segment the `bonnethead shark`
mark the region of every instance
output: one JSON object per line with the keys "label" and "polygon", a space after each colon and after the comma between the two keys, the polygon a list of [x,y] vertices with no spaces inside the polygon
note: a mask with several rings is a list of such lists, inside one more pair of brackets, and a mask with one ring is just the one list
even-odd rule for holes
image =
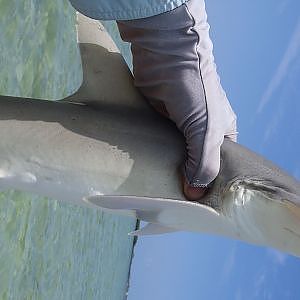
{"label": "bonnethead shark", "polygon": [[[176,167],[183,161],[184,141],[181,135],[172,123],[154,113],[132,85],[131,76],[115,46],[98,22],[93,21],[80,15],[78,28],[83,70],[83,84],[75,94],[62,101],[53,101],[8,97],[0,97],[0,189],[13,188],[73,203],[137,218],[149,222],[145,227],[130,234],[136,235],[165,233],[177,231],[201,232],[225,236],[259,245],[270,246],[300,257],[300,183],[271,162],[240,145],[227,140],[223,142],[221,149],[221,166],[219,174],[200,203],[185,200],[180,188],[180,181]],[[116,75],[113,82],[108,74],[113,70]]]}

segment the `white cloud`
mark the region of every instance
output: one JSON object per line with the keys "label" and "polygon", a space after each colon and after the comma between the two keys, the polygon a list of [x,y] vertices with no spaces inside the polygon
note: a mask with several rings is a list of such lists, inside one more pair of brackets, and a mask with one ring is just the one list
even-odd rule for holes
{"label": "white cloud", "polygon": [[261,288],[265,281],[266,277],[265,271],[261,273],[256,279],[255,284],[255,288],[257,289]]}
{"label": "white cloud", "polygon": [[243,298],[241,289],[240,288],[236,291],[235,296],[235,300],[242,300]]}
{"label": "white cloud", "polygon": [[266,270],[264,269],[259,272],[259,273],[254,279],[254,298],[256,298],[256,299],[263,294],[265,289],[264,289],[266,278]]}
{"label": "white cloud", "polygon": [[300,18],[293,33],[288,46],[278,67],[275,73],[263,95],[260,104],[256,113],[260,113],[268,102],[270,101],[271,97],[276,90],[280,85],[287,75],[290,66],[294,60],[299,55],[300,49]]}
{"label": "white cloud", "polygon": [[278,127],[278,125],[282,119],[284,114],[282,113],[285,111],[281,110],[278,110],[272,117],[266,126],[266,129],[264,133],[263,143],[266,143],[268,139],[274,135],[274,130],[275,132]]}
{"label": "white cloud", "polygon": [[288,255],[281,252],[277,250],[273,249],[268,249],[267,252],[269,256],[274,262],[275,263],[282,266],[285,265],[286,262],[288,258]]}
{"label": "white cloud", "polygon": [[289,6],[289,5],[291,1],[292,0],[284,0],[280,2],[278,2],[276,9],[277,13],[280,15],[284,13]]}
{"label": "white cloud", "polygon": [[233,269],[235,264],[236,258],[236,246],[234,245],[226,259],[226,260],[223,266],[222,271],[221,282],[223,283],[228,280],[228,279],[232,274]]}

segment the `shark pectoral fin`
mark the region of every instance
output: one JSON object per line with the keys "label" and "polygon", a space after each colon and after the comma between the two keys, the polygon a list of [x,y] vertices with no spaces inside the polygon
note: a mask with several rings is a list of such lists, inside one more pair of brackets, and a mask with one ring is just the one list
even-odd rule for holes
{"label": "shark pectoral fin", "polygon": [[121,207],[119,208],[113,205],[111,206],[102,204],[101,199],[104,196],[100,195],[94,195],[92,196],[84,197],[83,200],[88,203],[94,205],[111,213],[113,212],[114,213],[123,216],[137,218],[137,214],[135,209],[126,209]]}
{"label": "shark pectoral fin", "polygon": [[134,210],[142,205],[142,203],[136,200],[134,196],[130,196],[114,195],[93,195],[85,198],[86,201],[93,204],[103,208],[114,210]]}
{"label": "shark pectoral fin", "polygon": [[113,195],[93,195],[84,198],[86,202],[97,206],[103,209],[112,211],[115,213],[122,215],[134,216],[135,218],[149,222],[156,220],[157,215],[160,210],[159,206],[160,202],[155,200],[157,199],[155,198],[139,197],[135,196]]}
{"label": "shark pectoral fin", "polygon": [[200,220],[211,220],[213,217],[213,223],[219,215],[217,211],[210,207],[198,203],[198,204],[188,201],[183,201],[175,199],[155,198],[141,196],[115,195],[94,195],[86,198],[88,202],[105,209],[115,210],[116,213],[121,210],[125,210],[134,212],[137,218],[152,223],[160,223],[173,228],[172,224],[177,224],[177,221],[188,218],[197,218],[201,216]]}
{"label": "shark pectoral fin", "polygon": [[140,229],[129,233],[130,236],[136,236],[151,235],[162,234],[174,232],[177,232],[178,230],[169,227],[154,223],[148,223],[146,226]]}
{"label": "shark pectoral fin", "polygon": [[87,201],[103,208],[120,210],[118,209],[125,209],[143,211],[150,211],[168,207],[176,202],[176,200],[156,198],[140,196],[120,195],[93,195],[85,198]]}

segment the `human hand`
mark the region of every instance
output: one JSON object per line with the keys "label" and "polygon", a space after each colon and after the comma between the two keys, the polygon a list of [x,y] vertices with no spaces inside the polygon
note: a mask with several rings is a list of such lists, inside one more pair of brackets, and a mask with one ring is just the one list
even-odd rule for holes
{"label": "human hand", "polygon": [[[186,179],[182,172],[181,177],[182,191],[186,199],[192,201],[200,201],[200,199],[204,197],[204,196],[208,190],[208,188],[206,187],[195,187],[189,184]],[[165,106],[162,102],[150,102],[155,110],[159,113],[164,117],[166,118],[170,118],[169,114]],[[225,136],[227,138],[231,139],[232,141],[236,141],[236,129],[234,126],[233,130],[234,134]]]}
{"label": "human hand", "polygon": [[183,134],[186,140],[186,161],[182,171],[183,177],[183,193],[188,200],[199,200],[204,196],[208,186],[217,176],[220,166],[220,147],[225,137],[235,140],[237,135],[236,126],[236,117],[221,86],[219,77],[217,73],[212,52],[212,43],[209,37],[209,26],[206,20],[204,0],[190,0],[173,10],[150,18],[118,22],[119,31],[123,40],[130,42],[133,58],[133,69],[135,85],[145,97],[156,109],[176,123],[177,127]]}

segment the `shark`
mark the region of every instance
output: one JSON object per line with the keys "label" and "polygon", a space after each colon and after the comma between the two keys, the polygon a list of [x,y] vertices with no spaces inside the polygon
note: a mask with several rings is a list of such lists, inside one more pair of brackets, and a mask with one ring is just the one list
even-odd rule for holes
{"label": "shark", "polygon": [[83,71],[83,83],[76,93],[59,101],[55,101],[5,96],[0,96],[0,190],[16,189],[88,207],[139,219],[147,222],[147,226],[129,234],[138,236],[186,231],[214,234],[258,245],[272,247],[300,257],[300,182],[266,159],[243,146],[225,139],[221,148],[221,165],[219,173],[201,202],[192,202],[185,200],[180,187],[180,177],[176,166],[180,166],[184,153],[184,139],[172,123],[155,113],[134,87],[131,74],[124,62],[117,48],[100,23],[78,14],[78,40],[81,54]]}

